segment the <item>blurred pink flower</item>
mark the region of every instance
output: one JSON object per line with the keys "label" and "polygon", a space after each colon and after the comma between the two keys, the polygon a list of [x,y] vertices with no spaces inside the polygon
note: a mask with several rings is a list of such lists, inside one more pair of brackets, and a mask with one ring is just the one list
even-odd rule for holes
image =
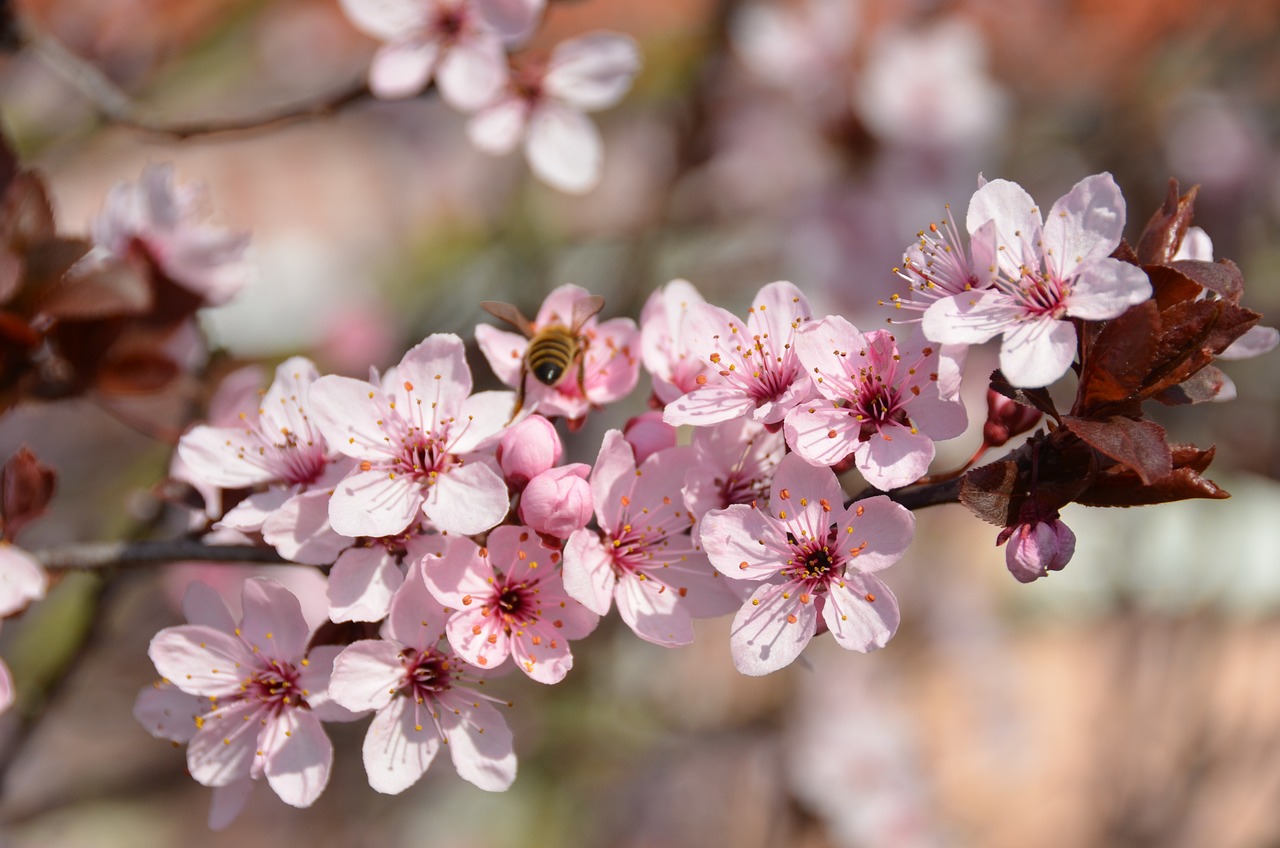
{"label": "blurred pink flower", "polygon": [[381,629],[382,640],[361,640],[350,645],[336,658],[330,690],[336,703],[358,712],[377,711],[364,739],[363,759],[371,787],[382,793],[398,794],[419,781],[444,742],[460,777],[487,791],[502,791],[509,787],[516,774],[516,759],[512,749],[512,736],[502,715],[489,702],[495,700],[464,685],[477,682],[465,663],[440,647],[449,613],[427,592],[421,563],[414,563],[392,602],[390,612]]}
{"label": "blurred pink flower", "polygon": [[691,349],[685,327],[685,319],[691,306],[706,301],[695,287],[686,280],[676,278],[651,294],[643,307],[640,318],[642,362],[652,377],[653,394],[660,403],[666,404],[702,385],[711,369],[710,364]]}
{"label": "blurred pink flower", "polygon": [[90,226],[94,242],[121,258],[134,256],[152,264],[170,280],[200,297],[206,304],[216,306],[229,302],[250,279],[252,271],[244,257],[250,237],[204,222],[204,195],[202,187],[191,185],[175,186],[172,166],[151,164],[145,167],[138,182],[117,184],[108,194],[102,209]]}
{"label": "blurred pink flower", "polygon": [[874,574],[899,560],[913,537],[914,518],[910,511],[882,496],[864,499],[846,508],[837,478],[830,469],[811,466],[792,453],[782,460],[774,480],[767,510],[739,504],[708,513],[701,521],[700,538],[713,567],[733,579],[766,580],[740,609],[732,625],[730,645],[735,665],[744,675],[764,675],[794,662],[818,630],[821,620],[843,648],[865,652],[884,646],[898,628],[899,614],[896,597]]}
{"label": "blurred pink flower", "polygon": [[623,98],[640,66],[639,46],[629,36],[599,31],[564,42],[555,48],[545,66],[528,66],[517,71],[505,91],[478,111],[467,126],[468,137],[479,150],[498,156],[509,154],[523,139],[525,155],[535,176],[559,190],[577,194],[592,190],[600,180],[604,147],[598,129],[585,113],[610,108]]}
{"label": "blurred pink flower", "polygon": [[0,617],[6,617],[20,611],[33,601],[42,599],[47,589],[48,577],[42,565],[28,553],[7,540],[0,539]]}
{"label": "blurred pink flower", "polygon": [[663,421],[663,413],[659,410],[651,410],[627,420],[623,428],[624,436],[634,451],[637,463],[641,463],[651,455],[663,449],[677,446],[677,429]]}

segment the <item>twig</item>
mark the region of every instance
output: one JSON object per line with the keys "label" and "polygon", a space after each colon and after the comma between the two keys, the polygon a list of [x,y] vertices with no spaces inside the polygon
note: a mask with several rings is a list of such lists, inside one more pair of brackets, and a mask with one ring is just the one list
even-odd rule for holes
{"label": "twig", "polygon": [[341,90],[260,114],[222,120],[202,120],[167,122],[146,116],[131,97],[94,66],[76,55],[55,39],[24,24],[19,28],[23,42],[46,66],[79,92],[106,121],[142,132],[182,140],[194,137],[259,130],[333,115],[353,104],[373,97],[365,82],[355,82]]}
{"label": "twig", "polygon": [[134,568],[186,561],[269,564],[297,564],[285,559],[270,547],[243,545],[209,545],[190,539],[80,543],[29,551],[48,570],[77,570],[92,571],[117,568]]}
{"label": "twig", "polygon": [[913,511],[922,508],[950,503],[958,503],[962,478],[954,478],[933,484],[912,486],[888,492],[869,487],[854,495],[850,500],[850,504],[876,495],[885,494],[892,500]]}

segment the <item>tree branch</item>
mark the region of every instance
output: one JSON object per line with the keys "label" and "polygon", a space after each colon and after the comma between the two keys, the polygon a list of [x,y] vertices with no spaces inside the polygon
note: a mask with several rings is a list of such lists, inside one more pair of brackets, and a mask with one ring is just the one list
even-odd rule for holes
{"label": "tree branch", "polygon": [[91,571],[119,568],[133,568],[187,561],[218,563],[277,564],[298,564],[285,559],[270,547],[246,545],[209,545],[193,539],[174,539],[125,542],[104,542],[71,544],[29,551],[48,570],[78,570]]}
{"label": "tree branch", "polygon": [[922,508],[950,503],[958,503],[962,477],[957,477],[943,482],[918,486],[912,486],[887,492],[870,487],[854,495],[850,500],[849,504],[874,496],[884,494],[892,500],[913,511]]}

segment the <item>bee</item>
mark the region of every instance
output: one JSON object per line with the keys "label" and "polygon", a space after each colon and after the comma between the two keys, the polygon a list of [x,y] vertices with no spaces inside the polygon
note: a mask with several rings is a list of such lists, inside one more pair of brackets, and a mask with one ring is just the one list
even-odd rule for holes
{"label": "bee", "polygon": [[588,340],[581,332],[585,323],[601,311],[604,305],[604,297],[590,296],[575,302],[569,326],[551,324],[539,330],[513,305],[501,302],[487,301],[480,303],[480,307],[496,318],[509,324],[528,338],[529,342],[522,360],[517,394],[511,420],[515,419],[523,406],[527,380],[530,374],[545,386],[554,387],[560,384],[576,364],[578,388],[584,395],[585,357]]}

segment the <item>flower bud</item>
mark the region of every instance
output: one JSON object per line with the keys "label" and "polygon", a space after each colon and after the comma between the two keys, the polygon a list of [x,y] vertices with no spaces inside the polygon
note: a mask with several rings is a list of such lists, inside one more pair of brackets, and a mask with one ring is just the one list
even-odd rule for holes
{"label": "flower bud", "polygon": [[1061,570],[1070,560],[1074,552],[1076,541],[1073,531],[1055,516],[1047,521],[1035,520],[1014,526],[1001,533],[1001,539],[1007,540],[1006,555],[1006,565],[1011,574],[1020,582],[1029,583],[1046,575],[1051,570]]}
{"label": "flower bud", "polygon": [[675,446],[677,439],[676,428],[664,422],[661,409],[644,413],[628,420],[624,427],[624,437],[634,451],[636,465],[640,464],[649,456],[661,450]]}
{"label": "flower bud", "polygon": [[521,521],[539,533],[565,539],[576,530],[585,527],[595,511],[588,476],[592,467],[581,462],[543,471],[529,481],[520,499],[519,510]]}
{"label": "flower bud", "polygon": [[989,388],[987,394],[988,417],[983,429],[984,442],[989,447],[998,447],[1004,445],[1013,437],[1029,431],[1037,425],[1043,416],[1040,410],[1019,403]]}
{"label": "flower bud", "polygon": [[534,414],[508,429],[502,438],[496,452],[496,456],[508,484],[512,489],[520,490],[534,477],[554,467],[562,455],[562,445],[554,425],[543,416]]}

